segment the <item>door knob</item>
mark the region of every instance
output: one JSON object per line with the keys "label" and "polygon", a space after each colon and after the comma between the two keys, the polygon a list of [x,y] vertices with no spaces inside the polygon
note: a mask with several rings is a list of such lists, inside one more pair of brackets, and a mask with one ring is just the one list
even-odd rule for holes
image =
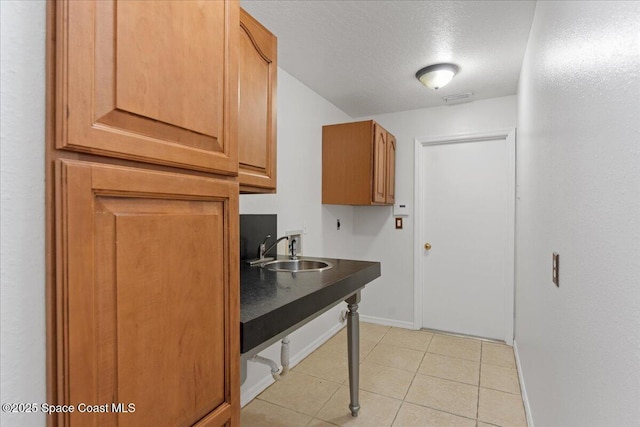
{"label": "door knob", "polygon": [[425,243],[424,245],[424,249],[428,251],[429,250],[430,250],[432,246],[431,245],[430,243]]}

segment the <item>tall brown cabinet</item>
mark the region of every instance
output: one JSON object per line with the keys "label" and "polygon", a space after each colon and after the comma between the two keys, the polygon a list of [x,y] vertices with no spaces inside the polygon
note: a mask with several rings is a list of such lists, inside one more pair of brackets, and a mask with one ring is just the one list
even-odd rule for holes
{"label": "tall brown cabinet", "polygon": [[239,8],[238,1],[155,1],[61,0],[48,3],[47,232],[48,285],[48,403],[99,405],[100,412],[59,413],[48,418],[50,426],[239,426],[239,379],[238,150],[237,144]]}

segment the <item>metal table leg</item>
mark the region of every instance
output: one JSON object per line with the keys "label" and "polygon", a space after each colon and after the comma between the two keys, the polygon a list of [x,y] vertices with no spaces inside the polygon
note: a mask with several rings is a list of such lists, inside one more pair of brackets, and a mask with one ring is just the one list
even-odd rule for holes
{"label": "metal table leg", "polygon": [[348,352],[348,368],[349,374],[350,402],[349,407],[353,417],[357,417],[360,409],[359,400],[359,315],[357,311],[361,297],[359,291],[344,301],[348,303],[347,326]]}

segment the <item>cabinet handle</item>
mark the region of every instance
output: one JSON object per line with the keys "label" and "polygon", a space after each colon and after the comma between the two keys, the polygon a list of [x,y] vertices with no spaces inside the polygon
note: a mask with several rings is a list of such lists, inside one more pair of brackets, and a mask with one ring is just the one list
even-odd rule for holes
{"label": "cabinet handle", "polygon": [[430,243],[425,243],[424,245],[424,249],[428,251],[429,250],[430,250],[432,246],[431,245]]}

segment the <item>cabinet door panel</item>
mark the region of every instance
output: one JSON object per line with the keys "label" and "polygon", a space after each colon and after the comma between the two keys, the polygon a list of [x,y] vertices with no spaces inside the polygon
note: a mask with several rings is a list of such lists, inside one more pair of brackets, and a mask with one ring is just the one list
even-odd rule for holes
{"label": "cabinet door panel", "polygon": [[87,413],[60,414],[63,425],[117,425],[121,426],[164,425],[170,426],[221,425],[235,417],[239,410],[238,275],[237,254],[237,184],[204,178],[63,160],[57,167],[57,211],[59,225],[57,294],[59,379],[60,403],[84,402],[97,405],[116,403],[135,404],[135,413]]}
{"label": "cabinet door panel", "polygon": [[237,24],[239,9],[237,1],[177,1],[173,0],[135,1],[100,0],[96,1],[61,1],[57,3],[57,46],[56,50],[57,144],[58,148],[233,175],[237,173],[237,58],[233,47],[237,42]]}
{"label": "cabinet door panel", "polygon": [[239,173],[241,185],[275,190],[276,186],[276,106],[277,60],[277,39],[245,11],[241,10],[239,45],[239,126],[238,130],[239,152]]}
{"label": "cabinet door panel", "polygon": [[396,147],[396,140],[394,136],[388,133],[387,136],[387,165],[386,169],[387,173],[386,188],[386,204],[394,204],[395,200],[395,177]]}
{"label": "cabinet door panel", "polygon": [[386,132],[382,127],[377,124],[374,124],[374,132],[375,136],[374,145],[374,151],[373,186],[372,202],[376,203],[385,203],[386,199],[386,163],[387,147]]}

